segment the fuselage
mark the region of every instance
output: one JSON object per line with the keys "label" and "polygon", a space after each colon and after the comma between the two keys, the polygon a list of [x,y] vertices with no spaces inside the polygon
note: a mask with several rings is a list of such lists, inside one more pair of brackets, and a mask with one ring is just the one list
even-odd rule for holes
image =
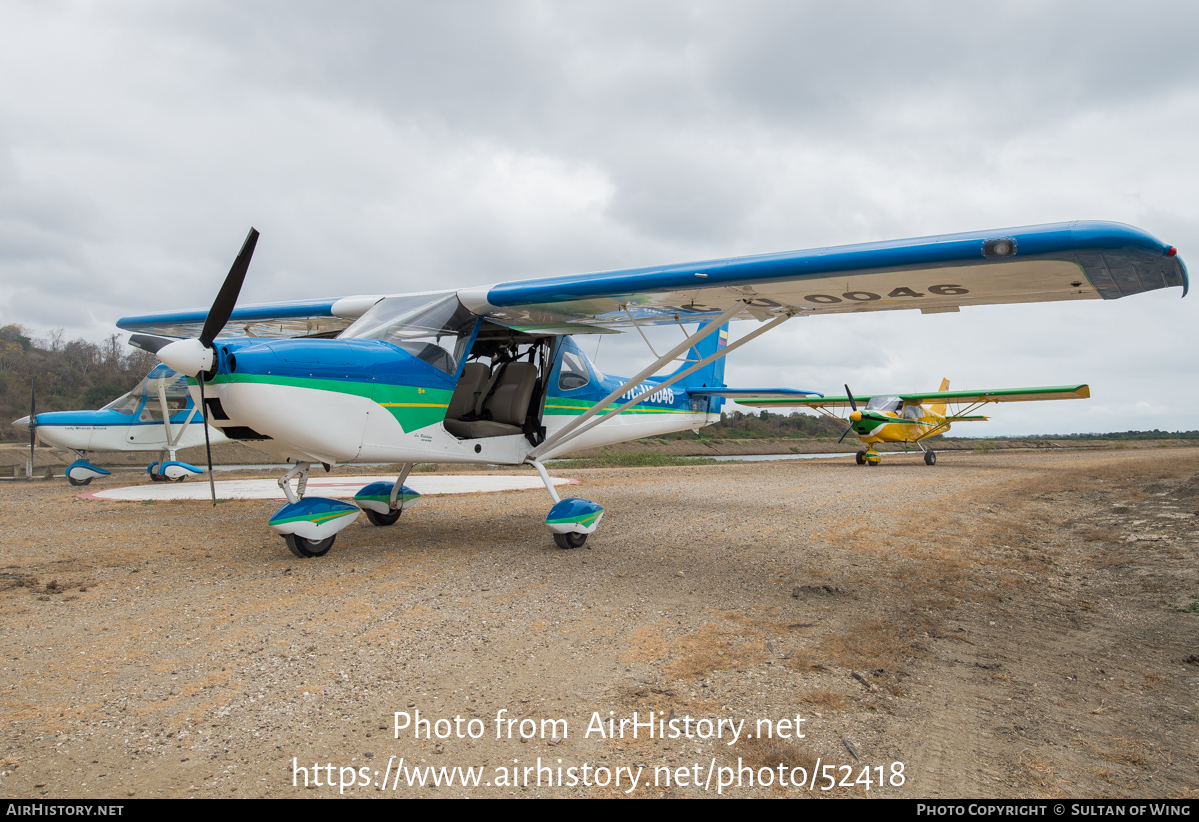
{"label": "fuselage", "polygon": [[884,442],[913,442],[935,434],[943,434],[951,429],[944,416],[915,403],[904,403],[898,398],[876,398],[887,402],[878,402],[876,407],[870,407],[853,413],[850,418],[852,430],[861,442],[868,445]]}
{"label": "fuselage", "polygon": [[[45,444],[57,450],[81,453],[157,451],[168,449],[167,431],[163,423],[158,398],[126,395],[126,405],[95,410],[44,412],[37,414],[36,436]],[[172,433],[182,435],[173,447],[179,449],[205,444],[203,426],[198,407],[188,399],[184,408],[171,415]],[[226,438],[218,431],[210,430],[212,442],[223,442]],[[28,427],[29,416],[13,422],[14,427]],[[191,424],[183,428],[191,417]]]}
{"label": "fuselage", "polygon": [[[520,464],[534,445],[525,434],[462,439],[449,433],[443,424],[465,363],[454,363],[451,369],[438,359],[427,357],[425,360],[385,340],[276,340],[262,343],[243,340],[219,345],[217,375],[204,385],[213,426],[221,427],[230,438],[243,440],[282,459],[346,464],[346,462],[445,462],[446,463]],[[541,456],[542,460],[572,451],[665,433],[699,428],[719,420],[720,397],[693,397],[683,388],[672,386],[651,394],[607,422]],[[559,339],[548,371],[540,375],[544,399],[534,412],[550,436],[626,382],[619,377],[604,375],[587,359],[569,337]],[[633,392],[652,389],[661,379],[649,379]],[[199,399],[198,385],[192,385],[193,398]],[[564,373],[564,355],[572,355]],[[434,367],[426,359],[433,359],[444,367]]]}

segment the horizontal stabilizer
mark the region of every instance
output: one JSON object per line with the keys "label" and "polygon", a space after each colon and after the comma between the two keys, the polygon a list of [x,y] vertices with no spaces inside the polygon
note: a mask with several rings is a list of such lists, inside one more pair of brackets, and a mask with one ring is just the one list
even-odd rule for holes
{"label": "horizontal stabilizer", "polygon": [[725,388],[687,389],[689,394],[693,396],[721,396],[739,403],[744,403],[748,400],[776,400],[801,399],[812,396],[819,397],[824,396],[817,392],[796,389],[778,388]]}

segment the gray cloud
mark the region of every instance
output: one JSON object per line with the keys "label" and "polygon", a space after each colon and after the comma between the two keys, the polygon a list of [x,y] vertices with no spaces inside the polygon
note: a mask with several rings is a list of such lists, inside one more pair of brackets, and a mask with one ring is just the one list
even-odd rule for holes
{"label": "gray cloud", "polygon": [[[409,290],[1076,218],[1120,219],[1154,231],[1199,261],[1199,213],[1190,194],[1199,175],[1191,137],[1199,123],[1199,64],[1190,53],[1199,13],[1191,4],[1007,4],[583,3],[127,3],[101,6],[8,4],[0,12],[0,283],[0,320],[99,338],[121,315],[206,304],[251,223],[264,232],[244,294],[247,301]],[[1196,342],[1186,310],[1146,297],[1107,305],[966,311],[956,318],[892,317],[818,319],[768,345],[770,368],[738,358],[737,379],[838,387],[842,382],[923,384],[939,379],[942,362],[979,380],[1108,379],[1146,397],[1185,367],[1159,353]],[[1199,427],[1189,387],[1170,427]],[[639,343],[605,341],[604,357],[640,357]]]}

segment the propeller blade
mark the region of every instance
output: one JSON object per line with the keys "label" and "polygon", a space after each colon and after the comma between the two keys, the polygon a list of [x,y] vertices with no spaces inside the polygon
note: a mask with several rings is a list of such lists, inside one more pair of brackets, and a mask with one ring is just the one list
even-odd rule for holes
{"label": "propeller blade", "polygon": [[849,433],[853,431],[853,425],[849,425],[845,430],[838,441],[839,445]]}
{"label": "propeller blade", "polygon": [[142,334],[133,334],[128,341],[130,345],[145,351],[156,354],[162,348],[177,340],[173,338]]}
{"label": "propeller blade", "polygon": [[851,408],[854,412],[858,410],[855,400],[847,384],[844,385],[846,393],[850,402]]}
{"label": "propeller blade", "polygon": [[35,380],[31,378],[30,414],[29,419],[30,447],[30,462],[31,466],[34,458],[35,445],[36,441],[36,430],[37,424],[36,417],[35,394]]}
{"label": "propeller blade", "polygon": [[260,233],[252,227],[219,292],[208,314],[199,338],[200,342],[206,347],[210,347],[213,341],[227,323],[233,311]]}
{"label": "propeller blade", "polygon": [[210,489],[213,507],[217,504],[215,492],[215,484],[213,476],[213,469],[210,440],[208,429],[208,410],[205,399],[204,386],[204,376],[202,372],[197,377],[201,401],[207,458],[208,471],[210,482]]}

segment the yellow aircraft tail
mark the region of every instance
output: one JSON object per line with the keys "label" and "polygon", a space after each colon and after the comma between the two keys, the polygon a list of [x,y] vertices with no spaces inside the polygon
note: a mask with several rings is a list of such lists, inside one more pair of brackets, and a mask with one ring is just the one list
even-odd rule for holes
{"label": "yellow aircraft tail", "polygon": [[[928,406],[928,411],[932,414],[943,417],[946,415],[946,405],[943,403],[938,403]],[[944,378],[938,391],[948,391],[950,382],[947,378]]]}

